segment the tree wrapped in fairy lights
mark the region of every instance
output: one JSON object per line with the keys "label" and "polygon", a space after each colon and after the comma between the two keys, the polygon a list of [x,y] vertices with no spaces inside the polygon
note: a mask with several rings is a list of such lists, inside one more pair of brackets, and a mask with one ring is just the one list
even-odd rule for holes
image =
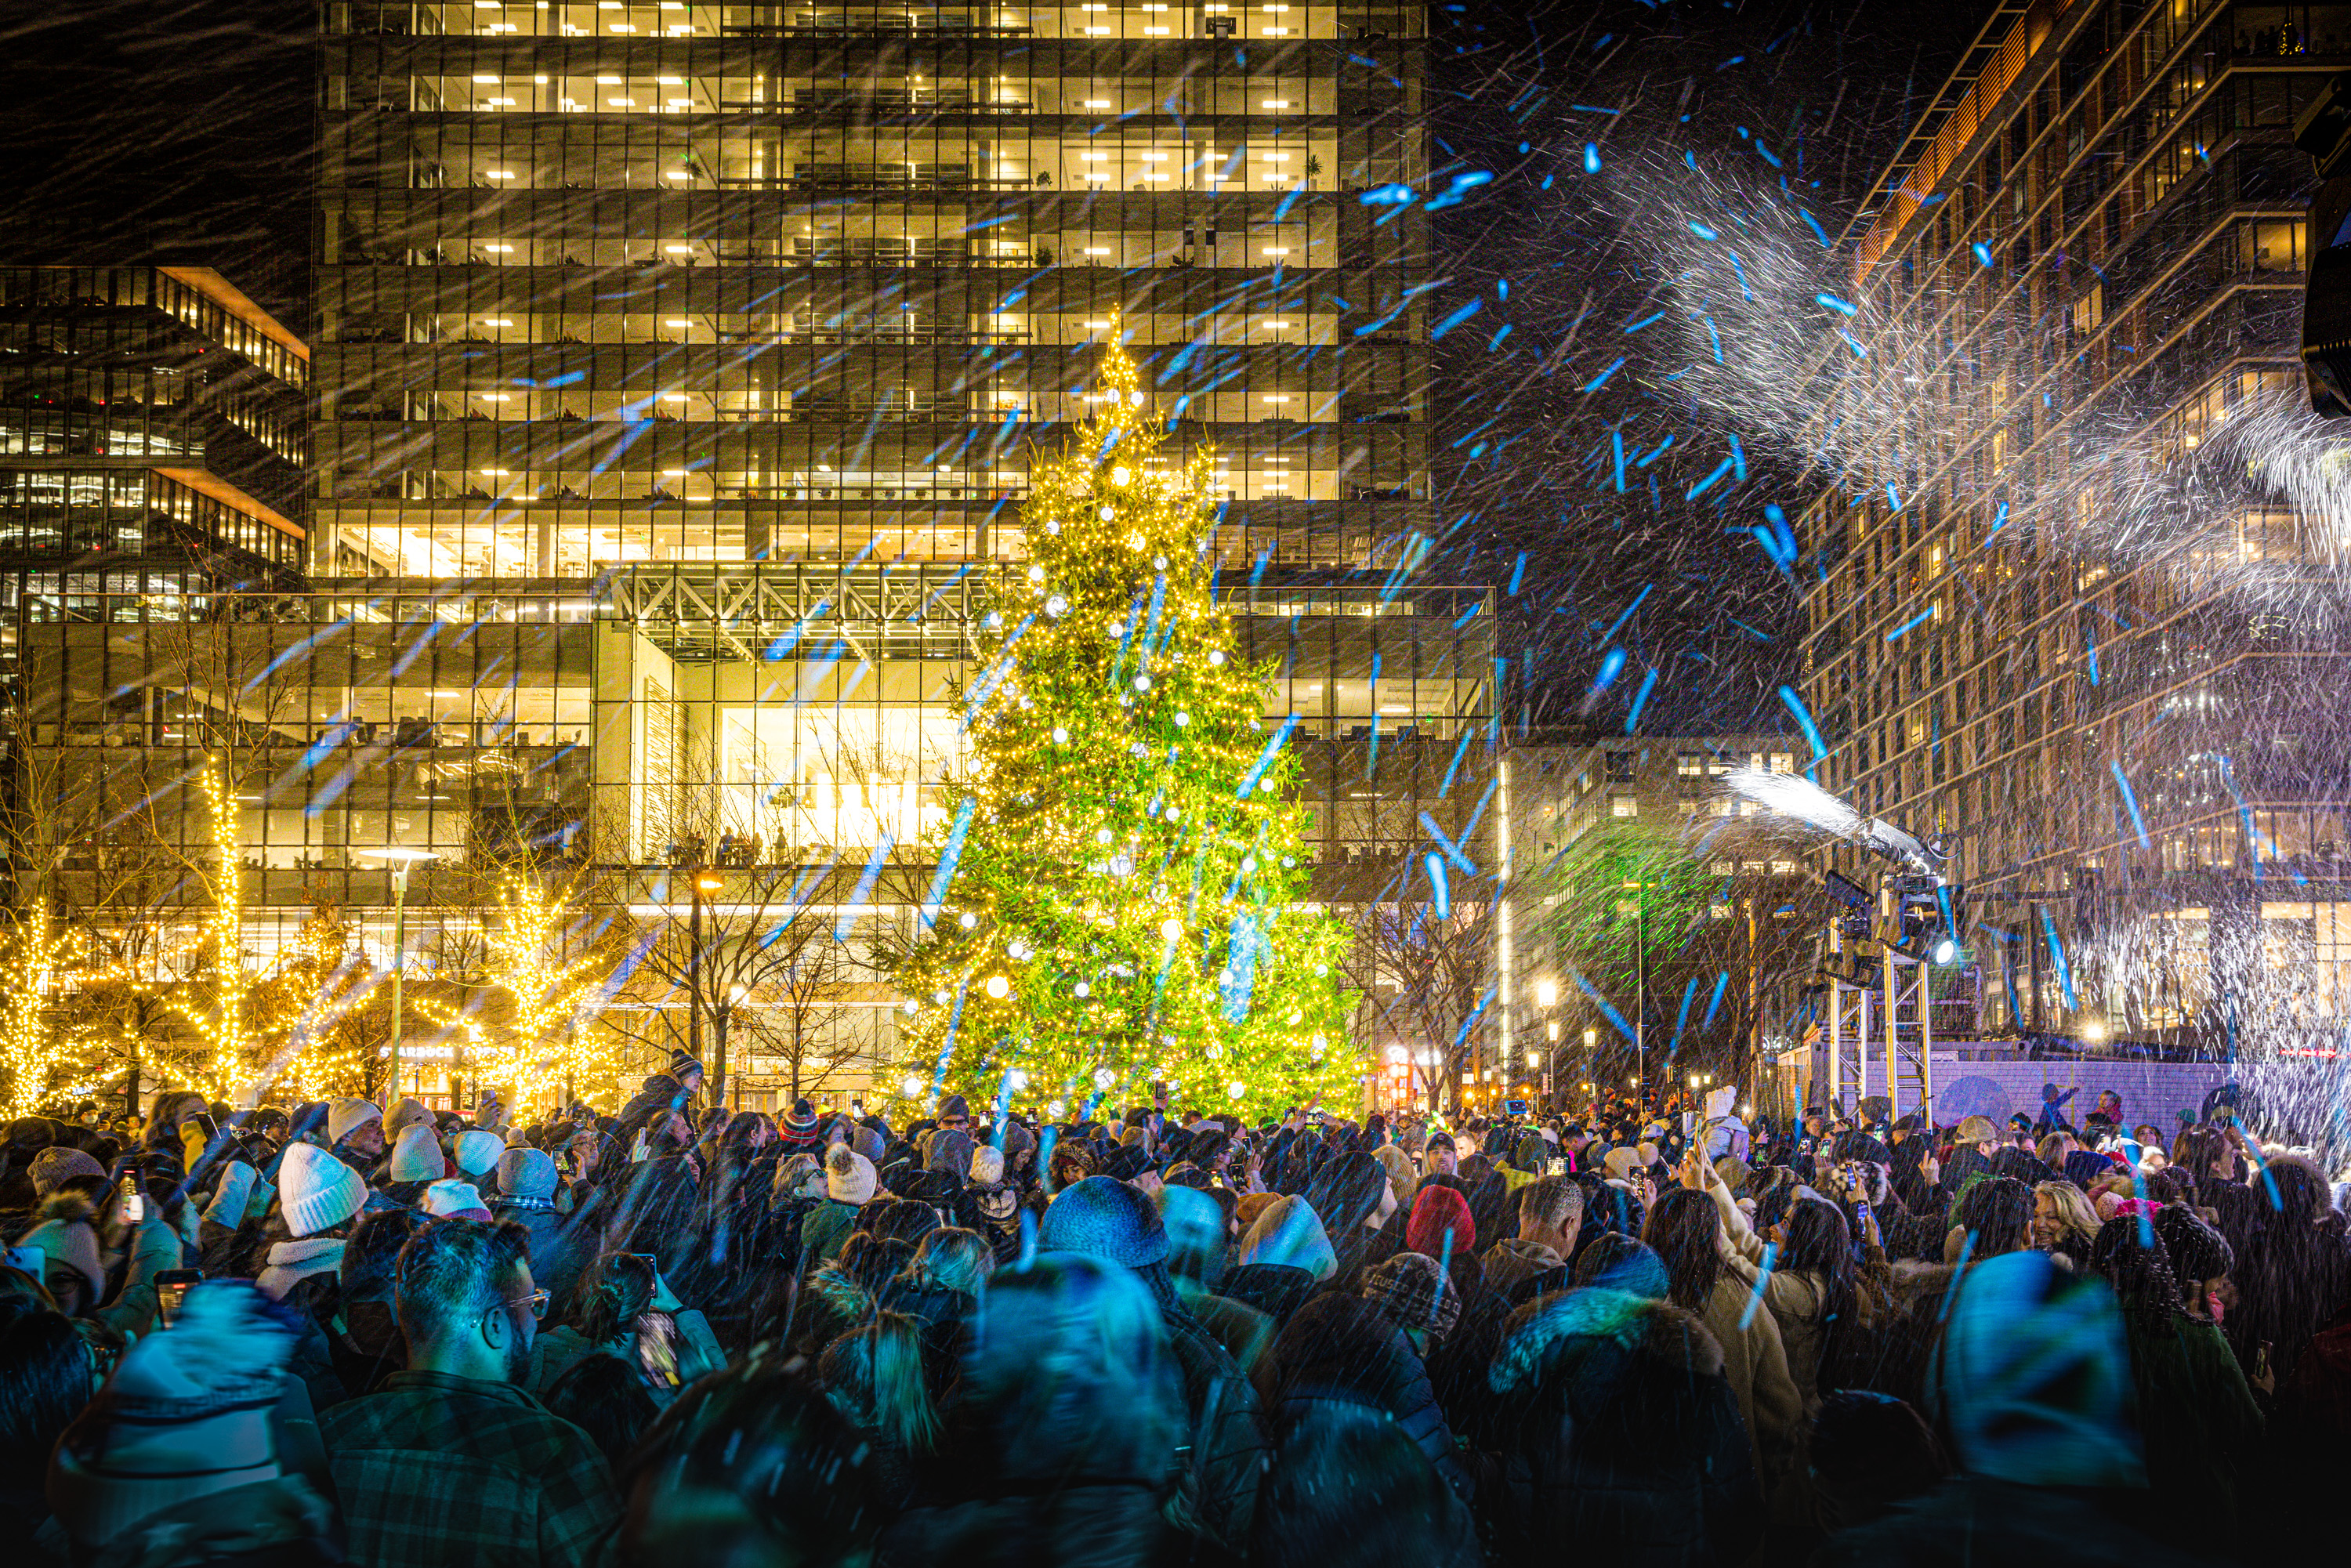
{"label": "tree wrapped in fairy lights", "polygon": [[61,972],[81,955],[78,935],[57,926],[44,900],[34,898],[16,913],[13,926],[0,948],[0,1114],[14,1119],[34,1115],[60,1089],[62,1080],[87,1073],[90,1053],[84,1040],[55,1019],[53,990]]}
{"label": "tree wrapped in fairy lights", "polygon": [[914,1100],[952,1092],[1069,1115],[1144,1098],[1161,1083],[1182,1103],[1254,1116],[1314,1102],[1352,1108],[1360,1092],[1360,1058],[1343,1032],[1353,1004],[1341,979],[1348,928],[1306,899],[1305,810],[1290,798],[1299,766],[1284,724],[1263,719],[1271,671],[1239,661],[1232,622],[1212,600],[1210,454],[1162,457],[1163,423],[1150,413],[1136,366],[1113,332],[1102,354],[1090,416],[1061,455],[1038,460],[1024,518],[1031,562],[998,570],[970,677],[959,688],[969,752],[952,821],[935,834],[940,862],[913,943],[882,957],[902,992],[903,1092]]}
{"label": "tree wrapped in fairy lights", "polygon": [[489,978],[503,998],[507,1019],[492,1043],[475,1047],[475,1067],[486,1080],[507,1090],[513,1108],[531,1111],[578,1094],[601,1098],[619,1093],[623,1071],[615,1040],[591,1029],[588,1016],[611,965],[579,932],[579,914],[561,891],[550,891],[535,873],[511,873],[501,879],[496,896],[496,920],[487,935]]}

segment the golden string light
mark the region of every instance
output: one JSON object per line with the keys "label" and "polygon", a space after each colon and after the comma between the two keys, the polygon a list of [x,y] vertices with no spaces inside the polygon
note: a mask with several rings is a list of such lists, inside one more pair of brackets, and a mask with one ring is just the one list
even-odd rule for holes
{"label": "golden string light", "polygon": [[1294,1104],[1354,1100],[1362,1068],[1344,1028],[1353,1004],[1339,977],[1350,937],[1344,924],[1307,902],[1306,810],[1290,799],[1299,763],[1266,722],[1271,668],[1243,664],[1232,623],[1211,593],[1212,453],[1198,449],[1177,465],[1159,456],[1164,424],[1149,412],[1139,369],[1111,330],[1097,371],[1091,415],[1061,455],[1037,463],[1024,519],[1030,559],[991,578],[977,669],[961,691],[970,736],[969,826],[947,898],[926,937],[892,961],[902,997],[904,1086],[919,1098],[935,1088],[1067,1115],[1144,1096],[1156,1084],[1188,1103],[1258,1116]]}

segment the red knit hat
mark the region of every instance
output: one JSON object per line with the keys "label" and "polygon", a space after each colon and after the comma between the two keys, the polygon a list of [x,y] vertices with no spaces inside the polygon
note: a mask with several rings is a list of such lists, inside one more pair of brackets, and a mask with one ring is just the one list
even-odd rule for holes
{"label": "red knit hat", "polygon": [[[1467,1257],[1474,1250],[1475,1225],[1468,1200],[1452,1187],[1433,1186],[1424,1187],[1418,1194],[1406,1227],[1406,1240],[1409,1250],[1437,1259]],[[1448,1231],[1451,1235],[1450,1252],[1446,1249]]]}

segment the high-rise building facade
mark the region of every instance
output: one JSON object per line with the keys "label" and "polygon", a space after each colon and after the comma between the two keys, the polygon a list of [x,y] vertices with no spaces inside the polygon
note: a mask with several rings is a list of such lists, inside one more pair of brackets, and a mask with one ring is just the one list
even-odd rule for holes
{"label": "high-rise building facade", "polygon": [[[1789,775],[1804,754],[1794,737],[1769,733],[1696,736],[1583,735],[1513,745],[1508,753],[1510,907],[1502,948],[1509,961],[1510,1053],[1494,1071],[1507,1088],[1545,1088],[1562,1106],[1587,1107],[1596,1089],[1618,1090],[1638,1072],[1687,1087],[1692,1073],[1744,1074],[1766,1031],[1786,1029],[1781,958],[1813,910],[1796,846],[1748,831],[1760,809],[1726,789],[1725,776],[1744,768]],[[1759,968],[1767,976],[1761,999],[1749,982]]]}
{"label": "high-rise building facade", "polygon": [[0,267],[0,572],[10,578],[9,603],[23,588],[57,594],[69,568],[78,585],[136,591],[143,570],[159,586],[187,581],[265,583],[296,579],[307,563],[304,430],[308,347],[214,269],[193,266]]}
{"label": "high-rise building facade", "polygon": [[2351,58],[2351,5],[2231,5],[2208,0],[2039,0],[1999,5],[1879,180],[1854,232],[1855,298],[1876,326],[1864,360],[1839,344],[1826,361],[1813,444],[1862,454],[1805,513],[1805,543],[1823,570],[1809,594],[1802,687],[1829,747],[1819,776],[1859,808],[1942,843],[1970,913],[1990,1026],[2187,1037],[2230,1010],[2285,1024],[2324,1024],[2351,1011],[2351,905],[2344,900],[2343,747],[2312,706],[2344,679],[2329,603],[2338,580],[2323,541],[2245,455],[2199,468],[2199,450],[2257,413],[2300,399],[2296,341],[2309,162],[2290,146],[2294,118]]}
{"label": "high-rise building facade", "polygon": [[[432,855],[408,882],[402,970],[455,998],[479,979],[484,911],[499,868],[536,863],[632,928],[691,930],[701,958],[661,979],[664,938],[602,1024],[648,1047],[732,1045],[738,1103],[862,1086],[890,1061],[894,997],[867,960],[931,882],[925,834],[953,814],[964,684],[990,572],[1021,561],[1028,465],[1085,414],[1100,342],[1123,333],[1183,445],[1214,444],[1221,588],[1305,758],[1321,896],[1388,898],[1430,815],[1458,836],[1479,822],[1498,738],[1489,593],[1405,578],[1427,536],[1422,26],[1416,9],[1278,3],[887,9],[831,5],[505,4],[324,7],[308,585],[162,606],[118,591],[25,618],[26,726],[66,904],[130,905],[163,974],[196,961],[204,880],[148,874],[149,864],[219,866],[222,829],[185,784],[205,757],[226,775],[253,964],[265,967],[325,908],[380,967],[395,946],[389,852]],[[814,921],[828,957],[794,967],[756,959]],[[463,1054],[437,1032],[421,1087],[443,1093]],[[140,670],[153,700],[134,715],[112,695]]]}
{"label": "high-rise building facade", "polygon": [[634,563],[977,561],[1016,558],[1029,451],[1084,413],[1094,344],[1117,323],[1149,365],[1186,437],[1215,441],[1231,512],[1218,543],[1235,562],[1369,566],[1380,540],[1406,538],[1426,483],[1424,321],[1411,287],[1424,273],[1425,216],[1416,204],[1361,200],[1423,176],[1421,33],[1416,9],[1265,1],[943,8],[605,3],[328,5],[319,214],[319,576],[581,578]]}

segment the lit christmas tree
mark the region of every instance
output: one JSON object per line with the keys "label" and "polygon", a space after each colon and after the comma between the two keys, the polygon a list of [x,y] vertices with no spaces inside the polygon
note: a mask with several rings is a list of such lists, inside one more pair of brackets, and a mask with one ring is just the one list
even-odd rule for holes
{"label": "lit christmas tree", "polygon": [[1165,459],[1135,366],[1111,332],[1094,393],[1096,412],[1061,455],[1036,465],[1025,520],[1032,562],[996,577],[974,674],[962,691],[971,760],[953,823],[937,835],[940,865],[915,942],[889,961],[903,996],[907,1096],[954,1093],[1065,1115],[1138,1103],[1163,1083],[1177,1103],[1257,1116],[1314,1102],[1352,1112],[1360,1095],[1362,1063],[1343,1030],[1353,1004],[1340,977],[1348,929],[1306,899],[1305,810],[1288,799],[1298,766],[1286,727],[1261,720],[1270,672],[1238,662],[1231,622],[1212,601],[1210,455]]}

